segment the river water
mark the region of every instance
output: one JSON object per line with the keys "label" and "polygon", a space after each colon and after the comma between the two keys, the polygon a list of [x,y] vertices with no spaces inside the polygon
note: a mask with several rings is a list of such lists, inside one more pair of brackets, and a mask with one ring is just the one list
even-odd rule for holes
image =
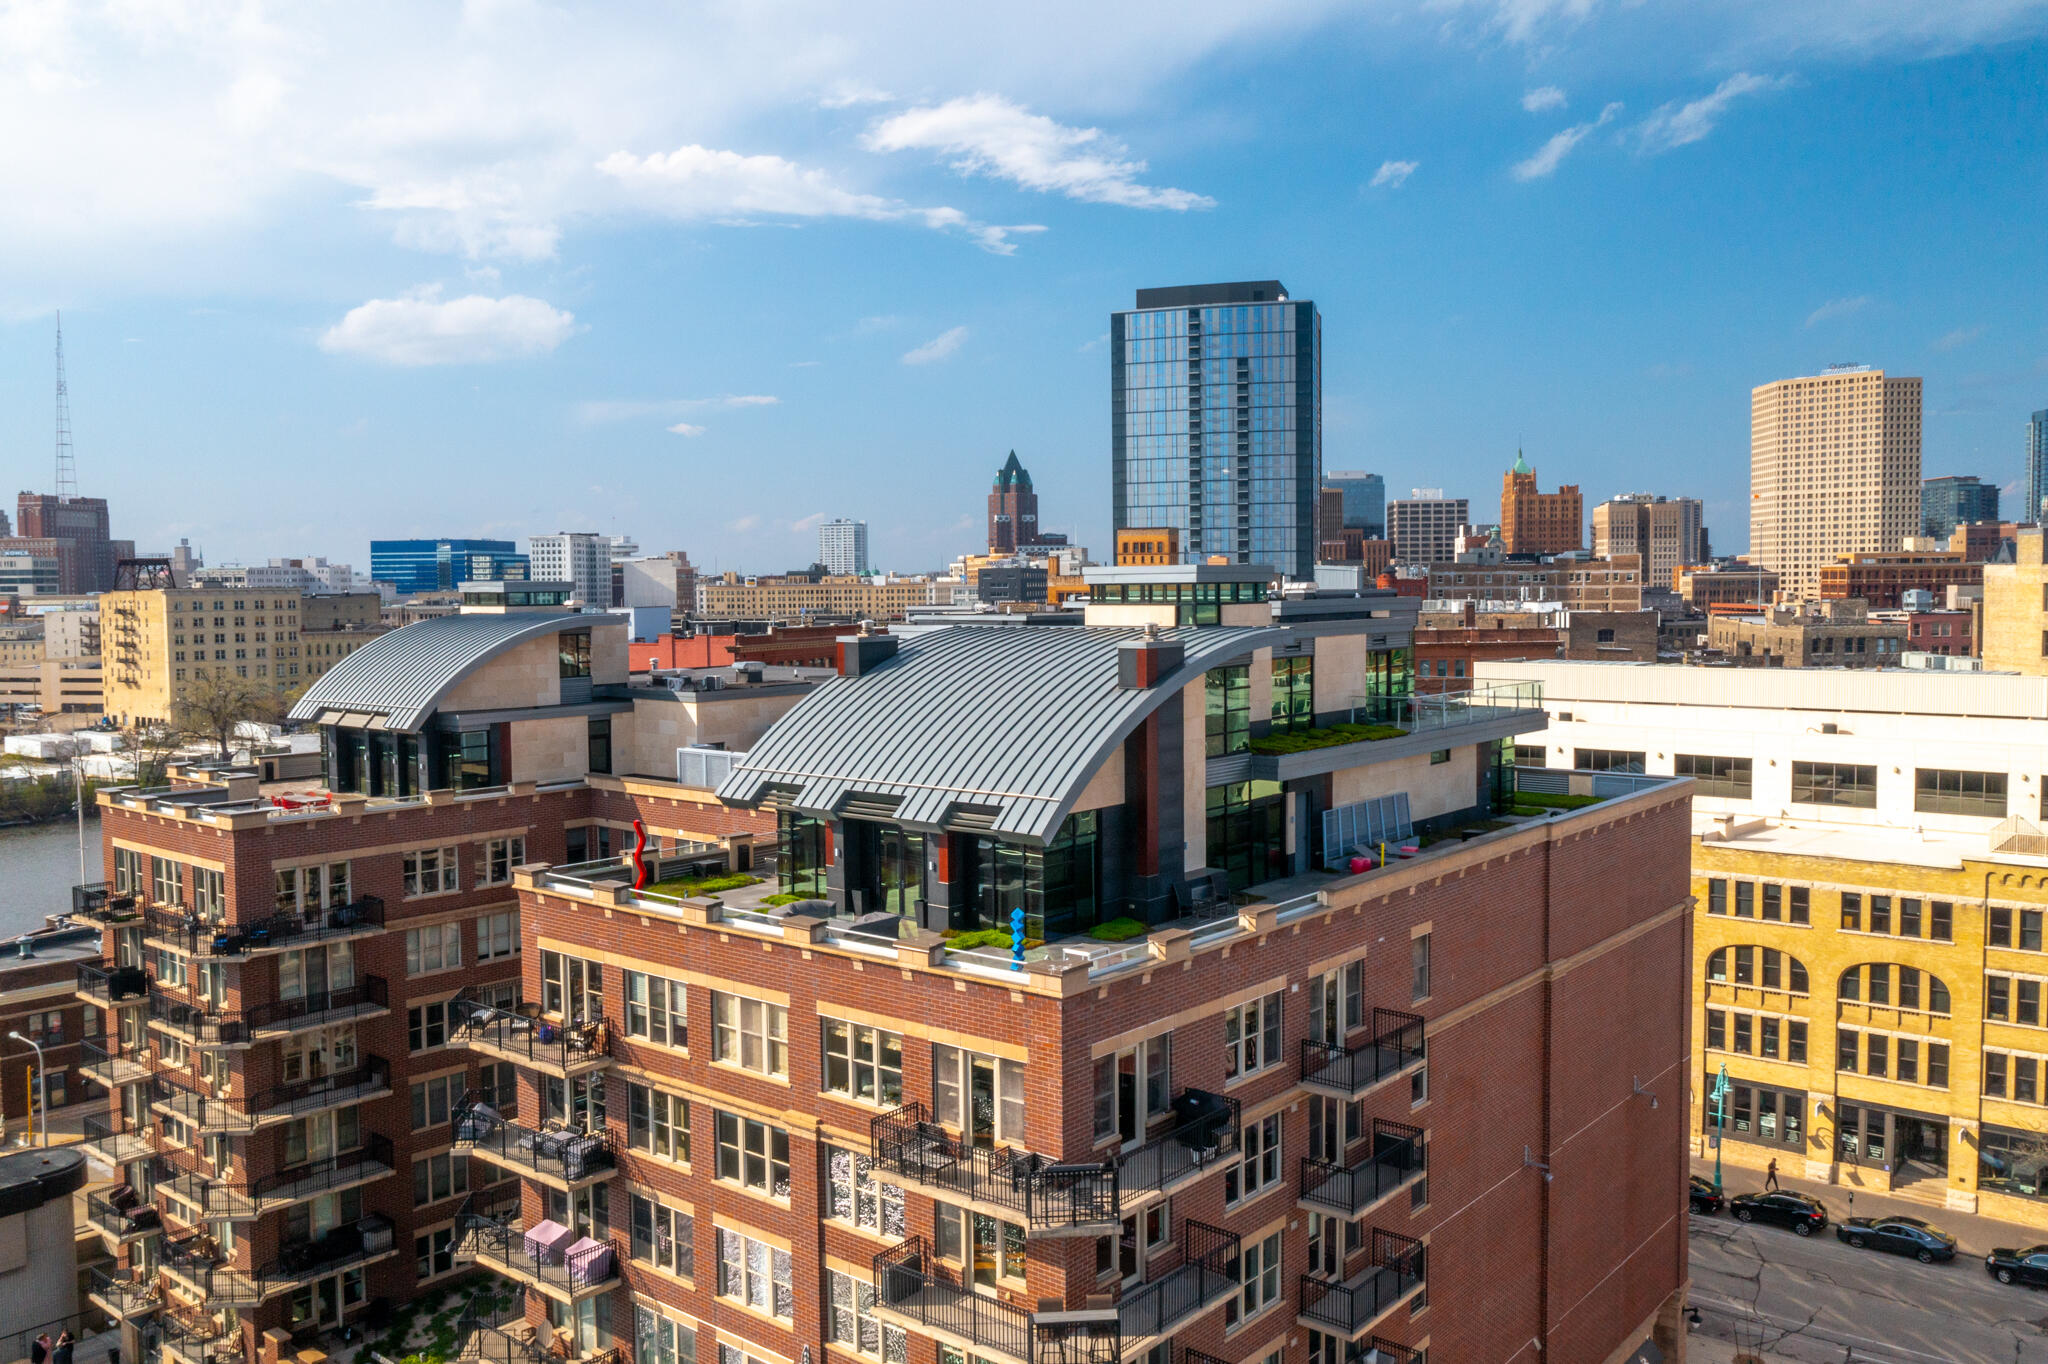
{"label": "river water", "polygon": [[[75,820],[67,819],[52,823],[0,829],[0,939],[43,926],[46,914],[70,910],[70,887],[79,882],[78,827]],[[102,879],[98,818],[89,814],[85,826],[87,880]]]}

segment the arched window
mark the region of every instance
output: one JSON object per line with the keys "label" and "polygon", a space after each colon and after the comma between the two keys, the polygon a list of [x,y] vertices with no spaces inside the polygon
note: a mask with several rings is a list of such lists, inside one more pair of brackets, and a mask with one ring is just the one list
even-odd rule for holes
{"label": "arched window", "polygon": [[1838,983],[1838,999],[1843,1002],[1853,1002],[1918,1011],[1944,1016],[1951,1014],[1951,999],[1948,987],[1940,978],[1918,968],[1895,963],[1864,963],[1845,969]]}
{"label": "arched window", "polygon": [[1810,992],[1808,969],[1800,959],[1774,948],[1751,945],[1717,948],[1707,960],[1706,977],[1708,982],[1755,986],[1802,995]]}

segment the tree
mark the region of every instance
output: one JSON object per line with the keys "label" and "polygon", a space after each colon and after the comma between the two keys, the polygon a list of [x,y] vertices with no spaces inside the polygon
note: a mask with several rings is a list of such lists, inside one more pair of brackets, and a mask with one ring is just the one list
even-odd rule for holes
{"label": "tree", "polygon": [[221,759],[229,758],[234,728],[242,722],[274,723],[283,717],[288,699],[264,683],[227,675],[225,669],[216,668],[211,675],[192,683],[173,706],[172,726],[184,736],[216,745]]}

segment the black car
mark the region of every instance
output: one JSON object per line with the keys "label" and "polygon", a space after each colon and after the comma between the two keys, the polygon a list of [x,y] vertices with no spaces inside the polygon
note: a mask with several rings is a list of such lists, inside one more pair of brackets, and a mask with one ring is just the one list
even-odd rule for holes
{"label": "black car", "polygon": [[1952,1260],[1956,1252],[1956,1238],[1916,1218],[1903,1216],[1886,1218],[1854,1217],[1836,1227],[1837,1238],[1853,1247],[1874,1249],[1913,1257],[1923,1264]]}
{"label": "black car", "polygon": [[1787,1227],[1802,1236],[1808,1236],[1828,1226],[1828,1213],[1820,1201],[1808,1195],[1784,1191],[1738,1194],[1728,1204],[1737,1220],[1747,1223],[1760,1221]]}
{"label": "black car", "polygon": [[2018,1283],[2036,1287],[2048,1285],[2048,1245],[2036,1245],[2025,1249],[1997,1248],[1988,1253],[1985,1259],[1987,1271],[2002,1284]]}
{"label": "black car", "polygon": [[1690,1180],[1690,1209],[1693,1213],[1714,1214],[1721,1211],[1725,1202],[1723,1195],[1712,1182],[1695,1174]]}

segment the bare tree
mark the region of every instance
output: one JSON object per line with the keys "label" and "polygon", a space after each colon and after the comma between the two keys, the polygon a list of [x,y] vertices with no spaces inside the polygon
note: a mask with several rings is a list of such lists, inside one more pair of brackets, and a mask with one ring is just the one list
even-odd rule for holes
{"label": "bare tree", "polygon": [[225,669],[215,669],[211,675],[193,683],[173,705],[172,725],[182,735],[216,745],[220,758],[230,757],[235,727],[242,722],[273,723],[283,717],[289,698],[265,684],[227,675]]}

